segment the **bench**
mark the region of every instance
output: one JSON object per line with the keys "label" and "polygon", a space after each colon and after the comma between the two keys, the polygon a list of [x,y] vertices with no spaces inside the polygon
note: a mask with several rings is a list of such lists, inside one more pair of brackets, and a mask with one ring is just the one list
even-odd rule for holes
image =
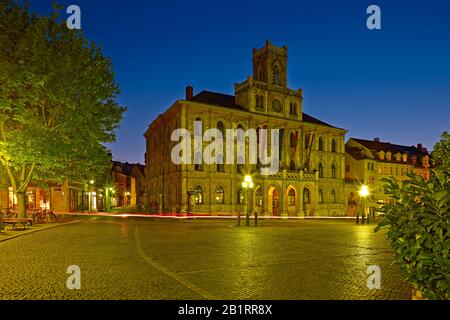
{"label": "bench", "polygon": [[19,224],[23,225],[23,228],[26,229],[26,226],[28,223],[31,227],[32,225],[32,219],[30,218],[4,218],[3,220],[3,224],[4,226],[8,225],[12,225],[14,230],[15,228],[16,230],[16,225]]}

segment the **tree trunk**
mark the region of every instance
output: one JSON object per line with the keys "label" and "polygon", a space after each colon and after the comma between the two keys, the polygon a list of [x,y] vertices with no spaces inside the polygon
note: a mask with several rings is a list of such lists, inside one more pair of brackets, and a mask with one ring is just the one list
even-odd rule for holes
{"label": "tree trunk", "polygon": [[21,218],[26,218],[26,207],[25,196],[25,192],[19,192],[15,195],[17,196],[18,204],[18,217]]}

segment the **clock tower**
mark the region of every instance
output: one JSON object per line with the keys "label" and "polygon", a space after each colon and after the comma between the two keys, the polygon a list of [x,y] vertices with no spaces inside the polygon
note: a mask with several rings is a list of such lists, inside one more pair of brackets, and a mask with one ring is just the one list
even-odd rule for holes
{"label": "clock tower", "polygon": [[287,87],[287,46],[279,47],[272,45],[270,41],[266,41],[265,46],[259,49],[253,49],[253,76],[249,76],[245,82],[235,84],[235,96],[236,102],[247,110],[253,112],[266,114],[291,119],[302,120],[302,90],[292,90]]}

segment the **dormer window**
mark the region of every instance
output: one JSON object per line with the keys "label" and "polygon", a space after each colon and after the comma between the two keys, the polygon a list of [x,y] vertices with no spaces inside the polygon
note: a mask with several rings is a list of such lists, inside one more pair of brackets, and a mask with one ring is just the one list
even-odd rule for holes
{"label": "dormer window", "polygon": [[384,151],[380,151],[379,154],[379,158],[380,160],[384,160],[385,159],[385,155]]}
{"label": "dormer window", "polygon": [[386,154],[386,160],[391,161],[392,157],[391,158],[392,154],[392,153],[388,151]]}
{"label": "dormer window", "polygon": [[407,162],[408,158],[408,155],[407,154],[403,154],[402,158],[403,162]]}
{"label": "dormer window", "polygon": [[396,155],[396,159],[399,163],[401,160],[401,155],[402,154],[398,153]]}

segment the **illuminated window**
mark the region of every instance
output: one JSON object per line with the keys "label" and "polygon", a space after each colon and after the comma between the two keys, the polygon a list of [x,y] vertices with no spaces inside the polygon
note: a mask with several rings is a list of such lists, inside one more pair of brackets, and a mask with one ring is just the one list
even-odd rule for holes
{"label": "illuminated window", "polygon": [[195,204],[198,205],[203,203],[203,194],[202,187],[200,186],[196,186],[194,190],[195,190],[195,196],[194,201],[195,199]]}
{"label": "illuminated window", "polygon": [[258,187],[255,194],[255,198],[256,206],[262,206],[263,204],[263,196],[261,187]]}
{"label": "illuminated window", "polygon": [[291,206],[295,206],[295,190],[291,188],[288,193],[288,205]]}
{"label": "illuminated window", "polygon": [[244,191],[241,189],[240,189],[237,194],[237,204],[244,204]]}
{"label": "illuminated window", "polygon": [[221,186],[216,189],[216,204],[224,204],[224,191],[223,186],[222,188]]}

